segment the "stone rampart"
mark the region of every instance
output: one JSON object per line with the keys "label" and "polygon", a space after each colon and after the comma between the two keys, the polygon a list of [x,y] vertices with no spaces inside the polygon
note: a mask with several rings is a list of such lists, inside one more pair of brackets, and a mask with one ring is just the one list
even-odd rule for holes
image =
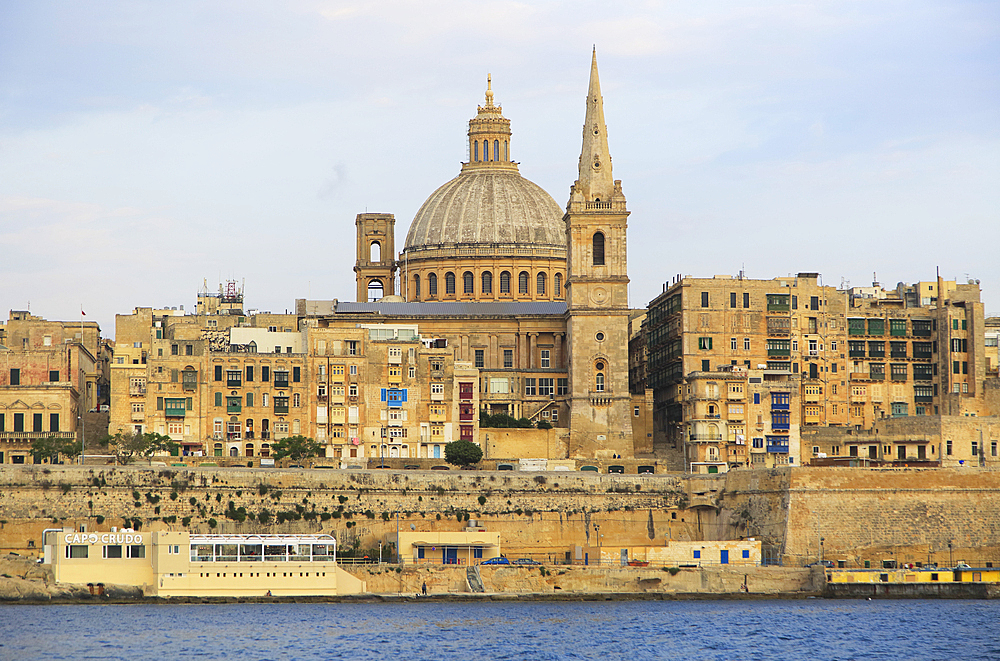
{"label": "stone rampart", "polygon": [[899,562],[1000,562],[1000,472],[970,468],[888,470],[836,468],[791,468],[732,472],[715,475],[614,475],[574,472],[533,473],[482,471],[364,471],[135,467],[7,466],[0,468],[0,551],[37,554],[43,528],[70,526],[99,530],[139,524],[143,529],[184,528],[197,532],[327,532],[336,535],[342,548],[376,548],[394,540],[396,530],[463,530],[470,519],[501,535],[504,553],[552,562],[576,557],[577,548],[592,555],[599,545],[607,548],[657,545],[667,540],[721,540],[753,537],[761,540],[765,558],[781,559],[788,565],[801,565],[823,556],[851,567],[890,559]]}

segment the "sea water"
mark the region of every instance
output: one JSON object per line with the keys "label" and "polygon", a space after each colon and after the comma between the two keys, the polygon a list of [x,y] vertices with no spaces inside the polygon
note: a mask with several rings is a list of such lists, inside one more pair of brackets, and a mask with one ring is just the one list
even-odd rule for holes
{"label": "sea water", "polygon": [[645,659],[807,661],[822,659],[935,660],[1000,659],[1000,602],[961,600],[807,600],[759,601],[448,602],[173,605],[118,605],[0,606],[0,660],[85,659],[142,661],[184,659],[392,659],[402,661],[430,659],[603,659]]}

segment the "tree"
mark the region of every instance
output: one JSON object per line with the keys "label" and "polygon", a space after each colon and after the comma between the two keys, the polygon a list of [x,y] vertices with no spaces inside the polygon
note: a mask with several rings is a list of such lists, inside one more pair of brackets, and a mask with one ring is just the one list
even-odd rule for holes
{"label": "tree", "polygon": [[67,439],[50,436],[43,438],[37,439],[31,443],[31,451],[37,464],[46,459],[51,463],[58,461],[60,455],[71,460],[80,454],[80,445],[74,438]]}
{"label": "tree", "polygon": [[448,463],[461,466],[476,464],[482,459],[483,454],[482,450],[478,445],[466,440],[460,440],[449,443],[445,445],[445,458]]}
{"label": "tree", "polygon": [[315,457],[323,454],[323,448],[316,440],[300,435],[295,435],[277,441],[271,444],[271,450],[275,459],[279,459],[288,458],[297,461],[309,457]]}
{"label": "tree", "polygon": [[540,429],[552,429],[552,424],[549,422],[545,420],[540,420],[537,424],[537,428]]}
{"label": "tree", "polygon": [[117,462],[124,464],[130,463],[139,457],[149,458],[158,453],[174,453],[180,446],[168,436],[156,433],[143,433],[119,430],[116,434],[103,436],[98,442],[102,447],[107,448],[115,454]]}

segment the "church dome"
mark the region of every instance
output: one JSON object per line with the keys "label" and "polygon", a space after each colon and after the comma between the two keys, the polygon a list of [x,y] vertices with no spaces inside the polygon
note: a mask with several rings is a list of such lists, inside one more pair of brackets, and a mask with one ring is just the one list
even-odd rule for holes
{"label": "church dome", "polygon": [[459,244],[515,244],[565,248],[566,238],[561,208],[550,195],[537,185],[521,176],[515,167],[502,167],[498,164],[487,168],[464,168],[460,175],[435,190],[419,209],[409,229],[404,250],[409,251]]}

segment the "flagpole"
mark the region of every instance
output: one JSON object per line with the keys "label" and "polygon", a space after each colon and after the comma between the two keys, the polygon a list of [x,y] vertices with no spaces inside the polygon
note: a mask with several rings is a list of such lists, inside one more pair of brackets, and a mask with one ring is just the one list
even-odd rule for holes
{"label": "flagpole", "polygon": [[[85,417],[87,408],[86,405],[86,375],[84,374],[82,393],[83,403],[80,416],[81,422],[81,451],[80,466],[85,465]],[[83,318],[85,313],[81,302],[81,330],[80,345],[78,348],[78,372],[82,370],[82,349],[84,342],[84,322]]]}

